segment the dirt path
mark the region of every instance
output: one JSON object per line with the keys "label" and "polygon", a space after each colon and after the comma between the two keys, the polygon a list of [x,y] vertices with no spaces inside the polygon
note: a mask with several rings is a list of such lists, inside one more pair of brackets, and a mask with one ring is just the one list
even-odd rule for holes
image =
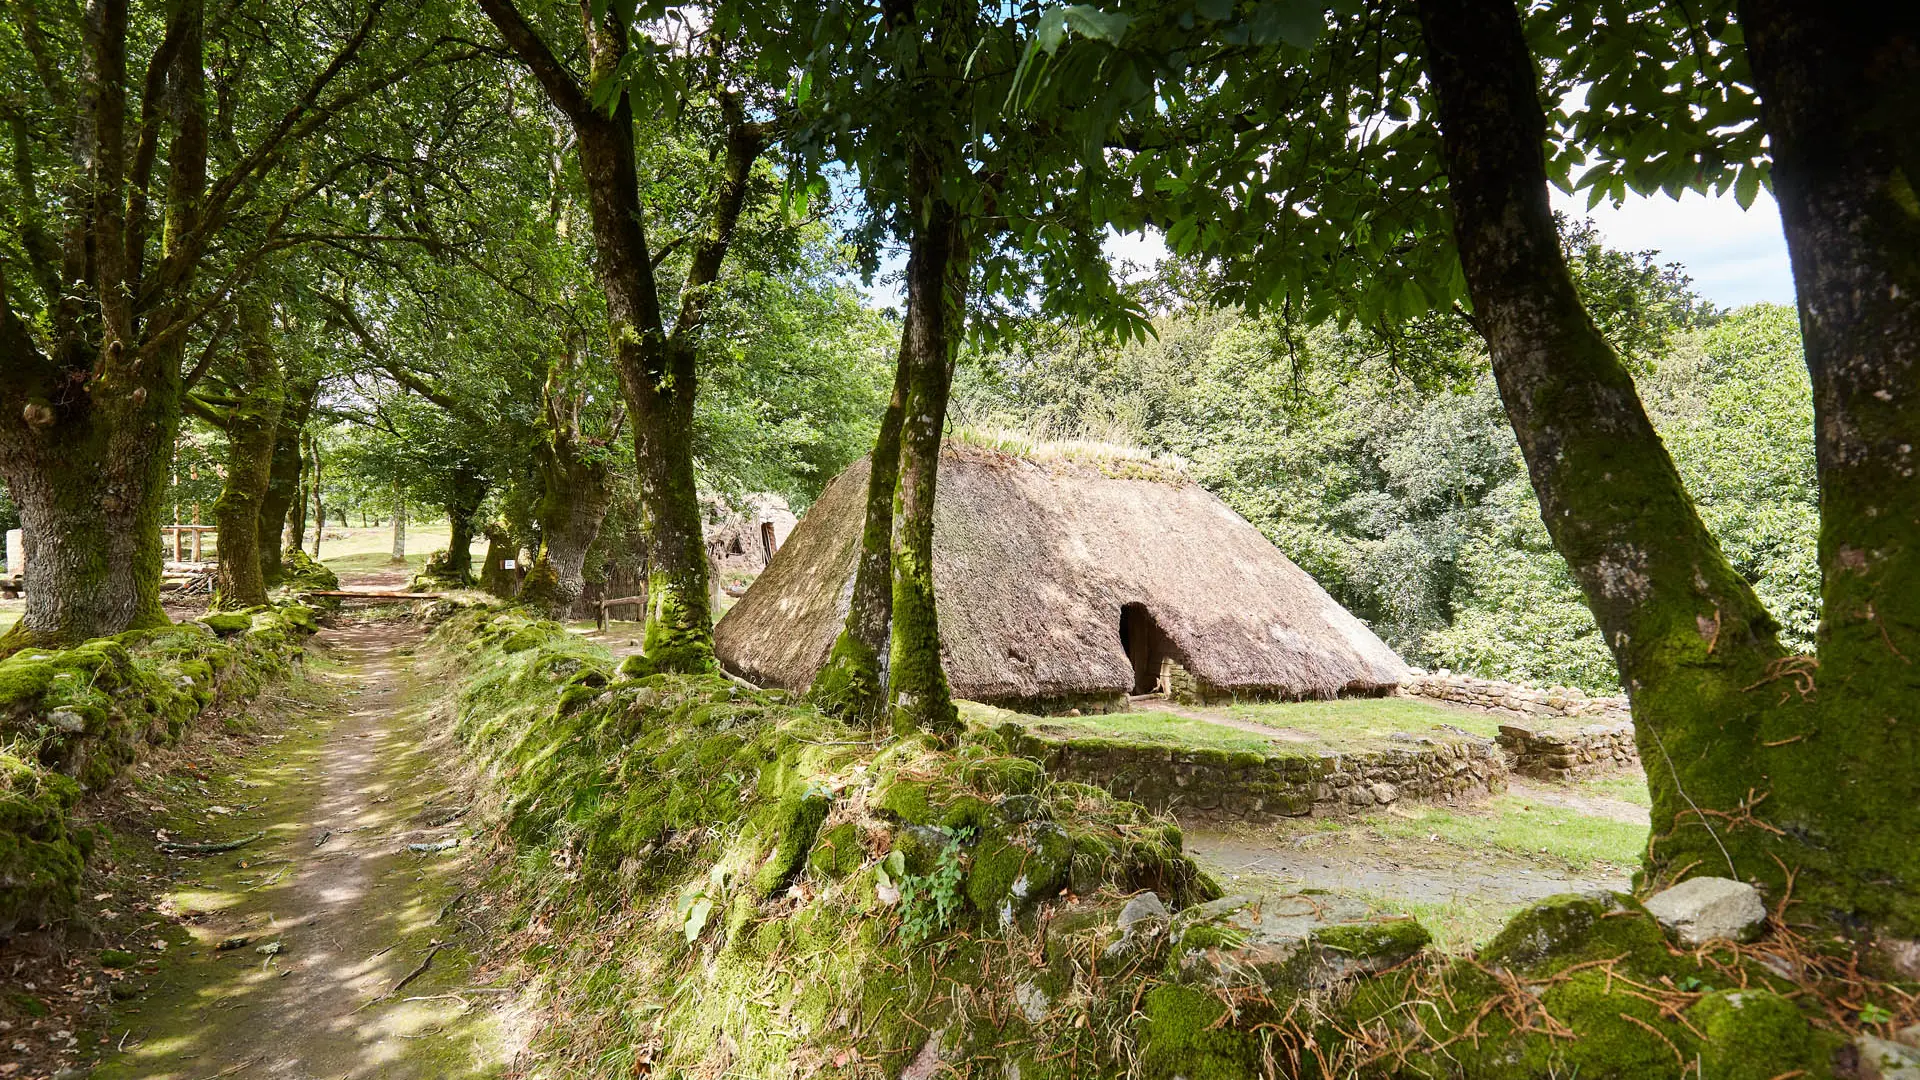
{"label": "dirt path", "polygon": [[[168,950],[150,993],[123,1011],[123,1052],[109,1056],[94,1077],[193,1080],[209,1077],[384,1078],[501,1076],[512,1054],[510,994],[483,984],[460,928],[468,897],[463,795],[452,785],[449,748],[432,738],[431,689],[413,670],[408,652],[417,632],[399,623],[363,623],[320,636],[327,655],[310,665],[337,690],[337,709],[235,767],[257,805],[213,817],[225,807],[207,807],[208,835],[243,836],[263,829],[266,837],[242,850],[198,859],[165,900],[191,929],[193,941]],[[407,846],[452,841],[461,847],[419,854]]]}

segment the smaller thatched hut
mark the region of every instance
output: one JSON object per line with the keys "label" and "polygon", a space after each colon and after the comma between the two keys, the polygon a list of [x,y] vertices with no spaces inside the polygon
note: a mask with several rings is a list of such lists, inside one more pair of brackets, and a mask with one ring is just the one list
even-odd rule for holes
{"label": "smaller thatched hut", "polygon": [[[1034,452],[1019,454],[950,442],[942,454],[935,517],[934,573],[945,668],[956,697],[1038,711],[1122,706],[1128,694],[1161,690],[1198,698],[1245,697],[1317,698],[1390,691],[1407,675],[1405,665],[1387,646],[1237,513],[1174,468],[1134,457]],[[762,685],[804,690],[824,663],[846,614],[857,557],[869,468],[863,460],[833,480],[762,575],[715,628],[716,650],[726,668]]]}

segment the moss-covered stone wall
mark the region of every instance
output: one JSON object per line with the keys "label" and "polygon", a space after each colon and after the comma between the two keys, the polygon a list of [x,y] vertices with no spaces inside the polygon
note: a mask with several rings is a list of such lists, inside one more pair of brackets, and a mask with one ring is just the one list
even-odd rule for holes
{"label": "moss-covered stone wall", "polygon": [[317,625],[309,608],[290,605],[209,616],[202,620],[96,639],[63,651],[27,649],[0,662],[0,937],[59,920],[75,906],[83,863],[93,845],[93,836],[73,824],[73,809],[84,792],[109,785],[145,746],[177,742],[196,718],[217,705],[249,696],[293,661]]}
{"label": "moss-covered stone wall", "polygon": [[1119,738],[1045,735],[1011,723],[998,729],[1004,746],[1041,764],[1051,776],[1096,785],[1119,797],[1195,820],[1260,822],[1300,816],[1338,816],[1404,800],[1417,801],[1482,795],[1503,790],[1508,767],[1493,742],[1465,734],[1454,737],[1412,737],[1404,747],[1346,752],[1276,751],[1265,753],[1203,748],[1176,748]]}

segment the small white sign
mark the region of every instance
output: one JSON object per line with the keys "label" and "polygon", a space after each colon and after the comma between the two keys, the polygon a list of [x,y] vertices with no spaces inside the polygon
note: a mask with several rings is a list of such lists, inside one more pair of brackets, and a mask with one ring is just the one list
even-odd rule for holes
{"label": "small white sign", "polygon": [[502,570],[513,570],[517,568],[516,560],[512,559],[503,559],[501,563]]}

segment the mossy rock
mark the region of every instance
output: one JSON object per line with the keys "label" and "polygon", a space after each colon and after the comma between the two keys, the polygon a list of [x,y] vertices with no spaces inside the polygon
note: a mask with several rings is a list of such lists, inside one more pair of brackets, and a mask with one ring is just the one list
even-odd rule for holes
{"label": "mossy rock", "polygon": [[0,750],[0,937],[48,923],[67,914],[75,906],[85,857],[83,842],[72,832],[70,814],[81,792],[75,780]]}
{"label": "mossy rock", "polygon": [[1771,992],[1753,989],[1721,991],[1704,996],[1688,1010],[1688,1018],[1704,1037],[1699,1051],[1700,1075],[1715,1080],[1766,1080],[1786,1074],[1813,1080],[1832,1076],[1832,1054],[1842,1040],[1828,1031],[1815,1031],[1793,1001]]}
{"label": "mossy rock", "polygon": [[815,873],[830,879],[841,879],[858,870],[865,861],[865,851],[862,844],[859,826],[855,822],[847,821],[824,830],[816,839],[809,857],[809,867]]}
{"label": "mossy rock", "polygon": [[1667,958],[1666,941],[1657,922],[1632,897],[1611,891],[1553,895],[1518,913],[1480,953],[1482,961],[1529,971],[1550,964],[1557,967],[1593,959],[1634,956],[1660,964]]}
{"label": "mossy rock", "polygon": [[102,949],[98,958],[100,966],[105,969],[122,970],[133,968],[138,962],[138,957],[130,952],[113,949]]}
{"label": "mossy rock", "polygon": [[254,618],[250,614],[238,612],[229,613],[211,613],[200,617],[197,621],[221,637],[229,637],[246,632],[252,628]]}
{"label": "mossy rock", "polygon": [[1245,1080],[1262,1074],[1260,1049],[1256,1035],[1221,1022],[1228,1006],[1208,991],[1182,985],[1164,984],[1147,991],[1140,1002],[1144,1020],[1139,1032],[1140,1074],[1150,1080]]}
{"label": "mossy rock", "polygon": [[1035,822],[1006,831],[994,831],[984,835],[975,851],[965,881],[965,891],[976,912],[1003,926],[1041,901],[1059,895],[1066,887],[1075,845],[1069,835],[1051,822]]}

